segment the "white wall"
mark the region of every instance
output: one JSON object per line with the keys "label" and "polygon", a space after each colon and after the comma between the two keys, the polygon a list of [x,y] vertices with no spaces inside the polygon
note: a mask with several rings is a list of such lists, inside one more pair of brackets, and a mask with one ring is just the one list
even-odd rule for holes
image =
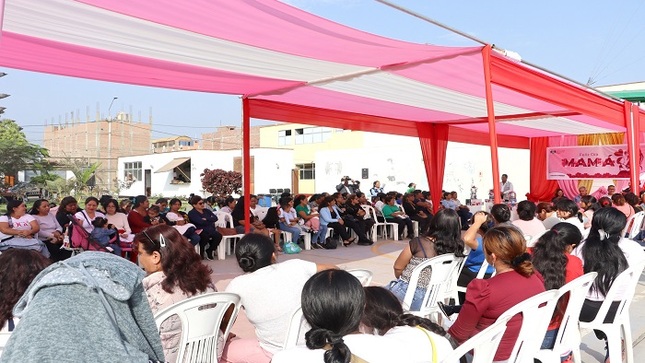
{"label": "white wall", "polygon": [[[124,175],[124,163],[142,161],[142,175],[145,179],[145,169],[151,170],[151,195],[162,195],[166,197],[181,196],[187,196],[193,193],[204,196],[209,194],[202,189],[200,174],[206,169],[222,169],[227,171],[234,170],[234,157],[241,157],[241,150],[190,150],[176,152],[152,154],[138,156],[122,157],[118,159],[118,171],[119,179],[122,180]],[[251,149],[251,156],[255,158],[254,165],[255,193],[268,193],[269,188],[277,186],[291,187],[291,170],[293,166],[293,151],[285,149]],[[170,184],[172,177],[172,171],[156,173],[156,171],[174,159],[184,157],[191,157],[191,182],[182,184]],[[121,190],[120,194],[124,196],[131,196],[145,194],[145,185],[144,180],[137,180],[128,188]]]}
{"label": "white wall", "polygon": [[[386,191],[395,190],[403,193],[411,181],[417,184],[417,189],[429,190],[419,142],[417,138],[382,134],[365,133],[365,147],[361,149],[335,150],[319,150],[316,155],[316,192],[334,191],[342,176],[347,175],[353,179],[361,181],[361,190],[368,192],[374,180],[380,180]],[[470,196],[470,189],[473,184],[478,188],[477,196],[481,199],[487,198],[489,189],[493,187],[490,147],[449,142],[447,149],[443,189],[449,191],[457,191],[462,202]],[[529,190],[529,150],[500,148],[498,152],[500,161],[500,174],[506,173],[513,184],[519,200],[525,200],[524,196]],[[368,168],[369,179],[361,179],[361,168]]]}

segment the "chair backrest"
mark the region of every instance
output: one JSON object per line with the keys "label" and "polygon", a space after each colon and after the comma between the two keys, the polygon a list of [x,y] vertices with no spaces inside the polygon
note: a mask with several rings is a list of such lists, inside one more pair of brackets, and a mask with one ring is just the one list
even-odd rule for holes
{"label": "chair backrest", "polygon": [[[415,267],[411,275],[410,280],[403,303],[403,309],[420,316],[425,316],[438,311],[437,301],[443,301],[451,283],[450,278],[461,260],[451,253],[434,257],[424,261]],[[425,287],[426,291],[419,311],[409,311],[417,287]],[[428,286],[418,286],[418,282],[421,274],[426,268],[431,268],[431,276]]]}
{"label": "chair backrest", "polygon": [[262,221],[266,216],[267,212],[269,208],[267,207],[257,206],[255,210],[254,208],[254,213],[258,218],[258,220]]}
{"label": "chair backrest", "polygon": [[641,211],[641,212],[636,213],[628,218],[626,225],[623,231],[623,236],[628,237],[626,238],[633,239],[640,232],[643,221],[645,218],[645,212]]}
{"label": "chair backrest", "polygon": [[304,318],[303,313],[301,307],[298,307],[292,316],[283,347],[283,349],[294,348],[298,343],[299,338],[303,335],[302,332],[311,328],[308,323]]}
{"label": "chair backrest", "polygon": [[564,352],[568,351],[571,347],[580,345],[579,316],[586,297],[586,295],[597,275],[597,272],[590,272],[571,281],[560,288],[556,297],[559,300],[568,293],[568,298],[567,303],[556,338],[554,347],[551,350],[559,355]]}
{"label": "chair backrest", "polygon": [[[178,316],[181,322],[181,336],[177,362],[194,362],[217,363],[218,341],[218,336],[222,335],[225,342],[240,308],[240,297],[236,294],[220,292],[215,292],[191,297],[162,310],[155,315],[155,322],[158,329],[165,320],[174,315]],[[225,315],[230,307],[234,308],[224,332],[220,332],[220,326]]]}
{"label": "chair backrest", "polygon": [[377,220],[377,216],[375,208],[369,205],[361,205],[361,208],[373,219],[376,224],[382,224],[382,222],[380,222]]}
{"label": "chair backrest", "polygon": [[592,325],[602,324],[611,306],[614,301],[620,301],[615,317],[614,321],[618,320],[622,314],[628,314],[629,308],[634,295],[636,286],[645,267],[645,259],[634,264],[620,274],[615,278],[611,287],[606,295],[604,300],[595,318],[592,322],[588,323]]}
{"label": "chair backrest", "polygon": [[372,271],[366,269],[362,269],[356,268],[358,269],[350,269],[346,271],[348,272],[355,276],[360,281],[363,286],[369,286],[372,280],[373,275]]}
{"label": "chair backrest", "polygon": [[472,363],[488,363],[493,362],[498,347],[507,327],[507,323],[510,317],[500,317],[491,325],[475,335],[460,345],[443,359],[441,363],[451,363],[458,362],[460,358],[472,350],[474,351]]}
{"label": "chair backrest", "polygon": [[219,210],[215,212],[215,214],[218,219],[215,223],[216,227],[230,228],[234,228],[233,218],[232,217],[230,213],[223,211]]}
{"label": "chair backrest", "polygon": [[521,362],[532,363],[534,357],[539,351],[550,322],[557,303],[558,290],[549,290],[536,295],[517,304],[501,315],[500,318],[512,318],[518,314],[522,314],[522,323],[520,331],[508,362],[520,363]]}

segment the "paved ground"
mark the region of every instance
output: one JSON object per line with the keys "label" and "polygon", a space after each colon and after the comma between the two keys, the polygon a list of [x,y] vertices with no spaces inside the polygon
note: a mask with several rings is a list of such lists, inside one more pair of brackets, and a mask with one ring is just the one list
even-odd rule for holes
{"label": "paved ground", "polygon": [[[382,286],[387,284],[394,278],[392,266],[401,249],[406,245],[407,241],[397,241],[381,240],[372,246],[362,246],[352,245],[346,248],[341,246],[335,250],[316,250],[304,251],[297,255],[279,254],[278,262],[293,258],[299,258],[313,262],[334,264],[343,269],[364,268],[371,270],[373,274],[372,285]],[[645,277],[641,275],[641,280],[638,286],[630,311],[633,337],[634,341],[634,354],[635,362],[645,361],[645,300]],[[216,283],[218,290],[223,291],[231,279],[241,274],[242,272],[233,256],[229,256],[223,261],[212,261],[207,263],[213,268],[213,278]],[[582,347],[582,362],[602,362],[605,353],[603,342],[596,339],[593,334],[587,334],[583,339]],[[241,337],[254,337],[253,327],[248,322],[242,310],[232,331]]]}

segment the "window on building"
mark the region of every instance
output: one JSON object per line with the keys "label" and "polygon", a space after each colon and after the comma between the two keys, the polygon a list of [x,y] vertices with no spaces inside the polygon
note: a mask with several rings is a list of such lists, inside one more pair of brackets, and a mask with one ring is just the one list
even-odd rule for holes
{"label": "window on building", "polygon": [[136,162],[124,162],[124,179],[127,181],[139,181],[143,180],[142,173],[142,161]]}
{"label": "window on building", "polygon": [[281,130],[279,131],[278,132],[278,145],[281,146],[289,145],[290,143],[290,139],[292,132],[292,130]]}
{"label": "window on building", "polygon": [[306,163],[304,164],[296,164],[296,166],[299,170],[299,176],[300,180],[314,180],[315,178],[315,163]]}
{"label": "window on building", "polygon": [[304,128],[296,129],[295,144],[302,144],[321,143],[326,141],[330,138],[332,133],[332,129],[325,127],[310,127]]}

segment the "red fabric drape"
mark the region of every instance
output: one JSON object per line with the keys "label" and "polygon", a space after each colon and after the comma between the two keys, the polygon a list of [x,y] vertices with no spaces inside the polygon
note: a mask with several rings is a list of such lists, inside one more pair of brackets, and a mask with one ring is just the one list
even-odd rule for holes
{"label": "red fabric drape", "polygon": [[549,141],[547,137],[537,137],[535,138],[531,138],[530,145],[530,191],[526,196],[528,200],[535,202],[548,201],[550,202],[554,195],[555,190],[558,188],[558,182],[551,180],[547,180],[546,175],[547,165],[546,150],[549,144]]}
{"label": "red fabric drape", "polygon": [[449,129],[448,125],[439,124],[417,123],[417,127],[428,183],[430,188],[434,211],[435,213],[439,208],[441,198],[441,194],[443,182]]}

